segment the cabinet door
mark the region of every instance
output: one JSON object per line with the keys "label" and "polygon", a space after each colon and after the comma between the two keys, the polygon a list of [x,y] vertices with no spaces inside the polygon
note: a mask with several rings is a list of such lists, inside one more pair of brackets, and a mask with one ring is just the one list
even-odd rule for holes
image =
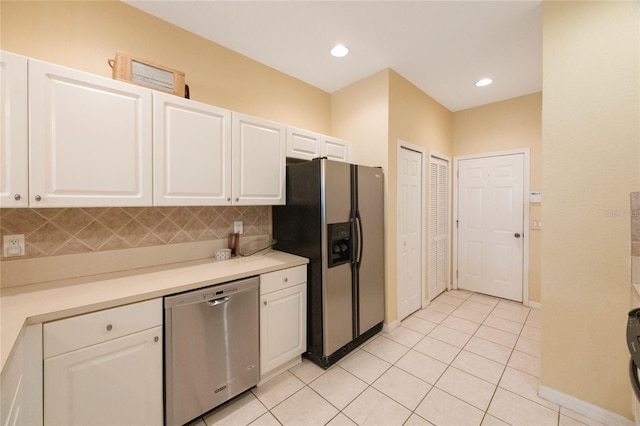
{"label": "cabinet door", "polygon": [[28,207],[28,160],[27,151],[28,147],[27,94],[27,58],[6,52],[0,52],[0,207]]}
{"label": "cabinet door", "polygon": [[335,138],[327,137],[323,140],[322,149],[322,156],[326,157],[330,160],[348,162],[350,161],[350,143],[346,141]]}
{"label": "cabinet door", "polygon": [[151,91],[145,88],[33,60],[29,60],[29,150],[30,154],[29,181],[30,207],[135,206],[150,206],[152,202],[152,116]]}
{"label": "cabinet door", "polygon": [[311,160],[321,156],[322,136],[316,133],[291,127],[287,127],[287,147],[286,156],[292,158],[307,160]]}
{"label": "cabinet door", "polygon": [[233,160],[232,175],[232,204],[237,205],[272,205],[285,204],[285,171],[286,127],[281,124],[233,112],[232,143],[232,156]]}
{"label": "cabinet door", "polygon": [[154,93],[154,205],[231,205],[231,112],[227,110],[162,93]]}
{"label": "cabinet door", "polygon": [[298,285],[261,296],[260,333],[261,374],[264,378],[265,374],[298,356],[306,350],[306,283]]}
{"label": "cabinet door", "polygon": [[0,424],[4,426],[27,425],[34,426],[43,425],[42,398],[42,379],[43,375],[42,366],[42,324],[35,324],[26,327],[13,348],[0,376]]}
{"label": "cabinet door", "polygon": [[123,337],[63,354],[44,360],[44,425],[159,425],[163,423],[163,402],[162,327],[156,327]]}

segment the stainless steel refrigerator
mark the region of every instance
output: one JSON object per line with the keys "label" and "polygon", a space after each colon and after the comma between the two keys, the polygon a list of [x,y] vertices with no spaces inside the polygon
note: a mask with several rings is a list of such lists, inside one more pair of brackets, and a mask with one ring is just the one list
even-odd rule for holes
{"label": "stainless steel refrigerator", "polygon": [[273,233],[277,249],[309,258],[308,273],[307,335],[308,339],[306,357],[325,368],[331,365],[379,331],[384,318],[384,223],[383,172],[381,168],[367,167],[322,159],[287,165],[286,205],[273,207]]}

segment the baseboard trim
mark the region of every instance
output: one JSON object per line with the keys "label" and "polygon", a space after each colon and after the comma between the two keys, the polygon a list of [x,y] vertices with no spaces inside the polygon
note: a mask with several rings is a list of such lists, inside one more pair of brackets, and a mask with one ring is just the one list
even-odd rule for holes
{"label": "baseboard trim", "polygon": [[280,374],[301,363],[303,358],[299,355],[275,368],[263,376],[261,376],[261,379],[257,385],[260,386],[267,382],[276,376]]}
{"label": "baseboard trim", "polygon": [[537,309],[541,309],[541,302],[539,302],[529,301],[528,304],[529,307],[532,308]]}
{"label": "baseboard trim", "polygon": [[424,309],[430,305],[431,301],[429,299],[425,299],[424,301],[423,299],[422,305],[422,309]]}
{"label": "baseboard trim", "polygon": [[396,320],[395,320],[390,323],[383,323],[382,331],[386,333],[389,333],[396,329],[400,326],[400,321]]}
{"label": "baseboard trim", "polygon": [[635,422],[620,415],[579,399],[575,397],[546,386],[540,385],[538,393],[540,397],[554,403],[607,425],[632,426],[636,426]]}

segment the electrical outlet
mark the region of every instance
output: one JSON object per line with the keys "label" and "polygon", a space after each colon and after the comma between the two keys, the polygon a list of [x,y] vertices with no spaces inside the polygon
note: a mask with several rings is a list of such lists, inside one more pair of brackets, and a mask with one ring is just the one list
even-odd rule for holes
{"label": "electrical outlet", "polygon": [[243,234],[243,222],[241,221],[235,221],[234,224],[234,233]]}
{"label": "electrical outlet", "polygon": [[25,256],[25,242],[23,233],[18,235],[7,235],[3,236],[3,256],[6,257]]}

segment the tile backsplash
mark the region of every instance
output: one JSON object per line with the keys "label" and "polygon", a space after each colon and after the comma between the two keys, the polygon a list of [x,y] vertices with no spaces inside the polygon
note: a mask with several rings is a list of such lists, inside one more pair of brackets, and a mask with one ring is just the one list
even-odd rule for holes
{"label": "tile backsplash", "polygon": [[118,249],[143,247],[210,240],[226,239],[228,234],[233,232],[233,221],[243,221],[245,236],[271,234],[271,208],[267,206],[230,207],[145,207],[135,208],[121,207],[99,208],[23,209],[0,209],[0,235],[25,234],[26,256],[8,258],[0,257],[4,261],[40,257],[94,252]]}

